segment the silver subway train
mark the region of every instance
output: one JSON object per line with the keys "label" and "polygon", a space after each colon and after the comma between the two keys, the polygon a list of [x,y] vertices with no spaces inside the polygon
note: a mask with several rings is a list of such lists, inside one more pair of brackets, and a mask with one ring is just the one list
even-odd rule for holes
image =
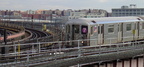
{"label": "silver subway train", "polygon": [[[71,20],[66,23],[66,39],[67,41],[80,40],[84,40],[81,43],[82,46],[90,46],[102,44],[106,44],[122,42],[135,40],[139,40],[144,38],[144,21],[143,16],[137,17],[139,16],[135,17],[137,16],[133,17],[135,16],[131,17],[112,17],[96,18],[85,18],[75,19]],[[75,45],[78,43],[76,42],[72,42],[67,44],[71,45]]]}

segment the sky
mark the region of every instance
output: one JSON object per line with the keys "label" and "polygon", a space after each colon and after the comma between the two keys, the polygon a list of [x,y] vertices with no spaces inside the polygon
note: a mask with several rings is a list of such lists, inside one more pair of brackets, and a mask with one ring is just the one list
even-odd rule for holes
{"label": "sky", "polygon": [[111,9],[114,8],[119,8],[124,5],[127,6],[129,6],[131,4],[136,4],[138,8],[144,8],[144,0],[0,0],[0,10],[24,10],[22,11],[29,10],[47,10],[51,9],[53,10],[58,9],[62,10],[71,9],[75,10],[82,9],[103,9],[109,11],[107,12],[111,12]]}

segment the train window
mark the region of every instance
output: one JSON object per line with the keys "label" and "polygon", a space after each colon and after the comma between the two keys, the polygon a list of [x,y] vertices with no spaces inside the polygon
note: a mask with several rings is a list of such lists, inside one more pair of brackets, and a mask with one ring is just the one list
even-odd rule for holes
{"label": "train window", "polygon": [[100,34],[100,26],[98,26],[98,34]]}
{"label": "train window", "polygon": [[123,23],[121,23],[121,30],[119,31],[123,31]]}
{"label": "train window", "polygon": [[66,30],[67,28],[67,33],[70,33],[70,25],[65,26],[67,27]]}
{"label": "train window", "polygon": [[82,26],[81,31],[82,34],[87,34],[88,32],[88,27],[86,26]]}
{"label": "train window", "polygon": [[68,24],[66,27],[66,33],[68,33]]}
{"label": "train window", "polygon": [[142,23],[142,29],[144,29],[144,23]]}
{"label": "train window", "polygon": [[79,33],[79,25],[74,25],[74,29],[75,33]]}
{"label": "train window", "polygon": [[108,28],[108,33],[113,33],[114,31],[114,25],[109,25]]}
{"label": "train window", "polygon": [[91,28],[91,35],[93,35],[93,25]]}
{"label": "train window", "polygon": [[126,30],[129,31],[131,30],[131,24],[127,24],[126,26]]}
{"label": "train window", "polygon": [[101,27],[101,33],[104,33],[104,23]]}
{"label": "train window", "polygon": [[91,35],[92,35],[97,32],[97,27],[96,26],[92,26],[91,29]]}

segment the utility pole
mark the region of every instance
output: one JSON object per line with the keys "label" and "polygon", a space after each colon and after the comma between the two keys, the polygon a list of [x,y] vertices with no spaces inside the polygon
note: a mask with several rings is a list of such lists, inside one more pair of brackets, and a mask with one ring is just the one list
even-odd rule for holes
{"label": "utility pole", "polygon": [[10,17],[11,11],[9,9],[8,16],[9,14],[9,19],[8,23],[10,23]]}

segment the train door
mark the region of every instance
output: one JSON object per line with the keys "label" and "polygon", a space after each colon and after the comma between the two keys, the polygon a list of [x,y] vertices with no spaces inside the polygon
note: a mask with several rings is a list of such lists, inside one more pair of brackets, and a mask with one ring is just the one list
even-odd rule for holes
{"label": "train door", "polygon": [[[79,34],[80,34],[79,29],[80,31],[80,25],[72,25],[72,40],[76,40],[80,39]],[[72,45],[76,45],[78,43],[76,42],[72,42]]]}
{"label": "train door", "polygon": [[139,22],[138,22],[133,25],[135,25],[134,28],[133,32],[134,40],[138,39],[139,37]]}
{"label": "train door", "polygon": [[[71,27],[72,26],[68,24],[68,26],[67,24],[65,30],[66,28],[66,41],[68,41],[72,40],[72,33],[69,31],[72,31]],[[66,42],[67,45],[68,43],[67,47],[68,46],[73,44],[70,42]]]}
{"label": "train door", "polygon": [[99,26],[98,24],[98,44],[103,44],[104,42],[104,24],[100,24]]}
{"label": "train door", "polygon": [[121,42],[123,38],[123,23],[118,23],[118,42]]}
{"label": "train door", "polygon": [[140,25],[139,26],[140,22],[138,22],[137,25],[137,37],[138,35],[137,39],[139,39],[139,35]]}
{"label": "train door", "polygon": [[81,28],[81,32],[82,38],[84,41],[82,43],[83,46],[88,46],[89,45],[89,41],[88,41],[84,39],[89,39],[87,38],[88,36],[88,26],[82,25]]}
{"label": "train door", "polygon": [[67,41],[71,40],[71,36],[70,29],[71,31],[70,25],[66,25],[66,39]]}

